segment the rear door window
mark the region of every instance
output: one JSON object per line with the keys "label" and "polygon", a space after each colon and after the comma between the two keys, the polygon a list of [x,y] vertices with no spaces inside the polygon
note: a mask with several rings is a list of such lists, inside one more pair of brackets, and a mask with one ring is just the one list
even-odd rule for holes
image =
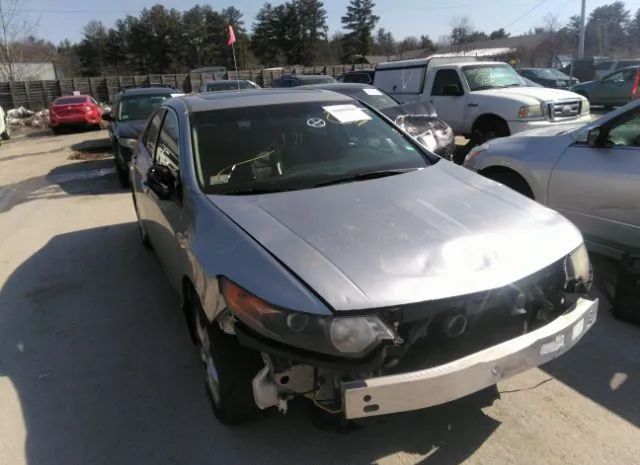
{"label": "rear door window", "polygon": [[432,90],[432,95],[444,95],[444,88],[449,85],[455,85],[461,90],[463,89],[461,81],[459,76],[456,70],[452,69],[445,69],[441,70],[438,70],[435,76],[434,82]]}

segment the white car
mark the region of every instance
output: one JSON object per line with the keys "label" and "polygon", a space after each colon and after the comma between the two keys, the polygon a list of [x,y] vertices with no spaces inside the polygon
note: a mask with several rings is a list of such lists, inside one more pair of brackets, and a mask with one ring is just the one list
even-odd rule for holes
{"label": "white car", "polygon": [[560,212],[574,223],[582,232],[591,250],[619,259],[623,254],[640,252],[640,101],[635,101],[587,125],[575,125],[566,129],[548,128],[525,132],[506,138],[493,140],[471,150],[464,163],[466,167],[499,182]]}
{"label": "white car", "polygon": [[458,135],[466,135],[474,144],[536,128],[552,128],[573,123],[585,123],[589,121],[590,107],[588,100],[584,97],[569,91],[537,87],[530,87],[509,64],[494,62],[460,61],[462,58],[431,58],[377,64],[374,85],[388,93],[401,102],[424,101],[433,104],[440,118],[449,124]]}

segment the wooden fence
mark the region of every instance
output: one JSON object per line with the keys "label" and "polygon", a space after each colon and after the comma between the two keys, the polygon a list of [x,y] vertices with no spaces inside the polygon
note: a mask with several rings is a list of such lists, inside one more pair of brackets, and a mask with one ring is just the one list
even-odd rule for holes
{"label": "wooden fence", "polygon": [[[49,106],[54,99],[63,95],[71,95],[74,91],[93,96],[97,101],[110,104],[121,88],[128,86],[161,84],[170,85],[184,93],[198,92],[203,83],[215,80],[213,73],[192,73],[190,74],[176,74],[72,78],[57,80],[0,82],[0,105],[6,111],[13,108],[23,107],[36,111]],[[248,79],[254,81],[262,87],[270,87],[274,79],[286,74],[294,72],[298,74],[325,74],[335,77],[348,71],[373,69],[370,65],[346,65],[303,67],[266,70],[252,70],[228,71],[229,79]]]}

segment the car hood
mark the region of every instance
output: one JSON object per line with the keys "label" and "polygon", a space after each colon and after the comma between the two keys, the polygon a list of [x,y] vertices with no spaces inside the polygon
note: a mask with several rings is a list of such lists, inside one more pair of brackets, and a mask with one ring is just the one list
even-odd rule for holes
{"label": "car hood", "polygon": [[558,214],[496,183],[446,161],[440,161],[435,165],[420,171],[378,179],[297,191],[248,196],[209,195],[209,199],[335,310],[344,311],[386,307],[450,297],[501,287],[527,276],[562,258],[582,243],[582,236],[574,226]]}
{"label": "car hood", "polygon": [[144,129],[147,120],[134,120],[132,121],[118,122],[117,126],[117,130],[119,137],[128,138],[137,138]]}
{"label": "car hood", "polygon": [[567,99],[581,99],[584,98],[572,92],[566,90],[540,87],[514,87],[512,88],[504,88],[475,91],[474,94],[490,94],[504,97],[509,96],[516,98],[528,100],[534,100],[539,103]]}
{"label": "car hood", "polygon": [[423,115],[433,117],[438,117],[435,108],[432,104],[425,102],[411,102],[409,103],[401,104],[379,110],[388,117],[393,120],[399,116],[408,115]]}

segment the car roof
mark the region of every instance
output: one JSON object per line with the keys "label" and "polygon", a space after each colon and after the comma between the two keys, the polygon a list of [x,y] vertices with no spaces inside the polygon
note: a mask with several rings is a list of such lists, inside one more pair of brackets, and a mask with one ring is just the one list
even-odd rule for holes
{"label": "car roof", "polygon": [[334,90],[339,92],[341,90],[348,90],[371,89],[375,89],[375,87],[371,85],[362,83],[342,83],[338,82],[336,83],[330,82],[332,83],[308,84],[310,85],[299,86],[304,89],[315,89]]}
{"label": "car roof", "polygon": [[119,92],[119,96],[142,95],[151,94],[156,95],[181,93],[181,91],[177,89],[170,87],[157,87],[151,86],[149,87],[135,87],[123,89]]}
{"label": "car roof", "polygon": [[205,111],[258,106],[314,102],[345,102],[354,101],[354,99],[338,93],[325,90],[307,89],[300,90],[296,89],[260,89],[236,91],[237,90],[183,96],[167,101],[165,105],[174,106],[184,106],[189,113],[193,113]]}
{"label": "car roof", "polygon": [[288,78],[297,79],[301,81],[303,81],[309,79],[313,79],[321,77],[324,78],[334,78],[331,76],[322,74],[306,75],[289,74],[281,76],[281,78]]}
{"label": "car roof", "polygon": [[221,84],[233,83],[242,82],[252,82],[252,81],[245,79],[225,79],[223,80],[209,81],[202,83],[205,85],[209,85],[214,84],[212,85]]}

